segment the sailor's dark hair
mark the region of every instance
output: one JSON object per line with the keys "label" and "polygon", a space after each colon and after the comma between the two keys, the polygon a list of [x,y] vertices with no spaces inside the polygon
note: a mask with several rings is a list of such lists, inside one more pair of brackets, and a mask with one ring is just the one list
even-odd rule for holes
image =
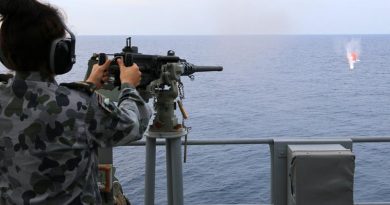
{"label": "sailor's dark hair", "polygon": [[63,22],[62,16],[58,10],[50,5],[41,3],[36,0],[0,0],[0,12],[2,24],[0,31],[0,48],[3,55],[7,61],[7,68],[19,71],[38,71],[42,69],[47,69],[49,65],[49,56],[51,44],[54,40],[65,36],[65,26]]}

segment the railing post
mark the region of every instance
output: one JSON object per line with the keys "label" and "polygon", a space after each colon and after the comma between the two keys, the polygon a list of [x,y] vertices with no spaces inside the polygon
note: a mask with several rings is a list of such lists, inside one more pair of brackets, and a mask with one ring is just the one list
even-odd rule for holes
{"label": "railing post", "polygon": [[156,139],[154,138],[146,137],[146,149],[145,170],[145,193],[144,195],[145,205],[154,205],[155,189],[155,175],[156,155]]}

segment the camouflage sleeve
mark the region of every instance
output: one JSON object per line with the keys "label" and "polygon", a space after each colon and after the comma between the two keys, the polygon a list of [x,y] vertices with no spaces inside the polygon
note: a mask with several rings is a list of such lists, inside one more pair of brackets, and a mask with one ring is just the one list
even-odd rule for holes
{"label": "camouflage sleeve", "polygon": [[87,130],[92,136],[92,140],[101,147],[106,147],[124,145],[136,140],[142,139],[143,134],[147,128],[151,115],[151,111],[148,105],[141,98],[135,88],[129,85],[123,84],[119,98],[118,103],[111,102],[108,98],[104,98],[95,92],[92,96],[86,118]]}

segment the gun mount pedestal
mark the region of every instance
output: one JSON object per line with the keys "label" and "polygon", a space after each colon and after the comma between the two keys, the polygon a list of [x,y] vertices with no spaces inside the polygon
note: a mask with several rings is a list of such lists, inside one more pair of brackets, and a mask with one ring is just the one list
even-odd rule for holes
{"label": "gun mount pedestal", "polygon": [[183,125],[178,123],[178,119],[175,115],[176,103],[176,99],[179,93],[178,84],[182,70],[182,66],[179,64],[168,64],[163,66],[160,78],[150,83],[149,87],[147,88],[156,98],[154,104],[155,110],[156,112],[152,123],[146,136],[146,155],[145,178],[145,205],[154,205],[155,177],[156,155],[156,139],[158,138],[166,140],[166,156],[167,190],[167,197],[168,205],[184,205],[183,194],[183,180],[182,173],[181,150],[181,138],[187,134],[186,130]]}
{"label": "gun mount pedestal", "polygon": [[[149,99],[154,98],[155,108],[156,114],[152,125],[146,134],[146,155],[145,198],[145,204],[150,205],[154,205],[156,146],[156,139],[161,138],[166,140],[166,145],[168,192],[168,204],[183,205],[183,185],[182,174],[181,151],[181,137],[186,136],[187,132],[183,124],[179,124],[174,112],[178,105],[184,120],[188,117],[182,105],[181,101],[175,102],[180,93],[180,101],[184,97],[183,85],[180,80],[180,76],[187,76],[193,79],[193,74],[197,72],[222,71],[224,67],[218,66],[197,66],[188,62],[184,59],[179,58],[172,50],[168,51],[166,56],[145,54],[139,53],[137,47],[131,45],[131,38],[126,38],[126,45],[120,53],[109,54],[101,53],[92,55],[88,62],[88,69],[86,73],[85,79],[88,78],[95,64],[103,64],[106,60],[108,56],[114,56],[113,60],[109,66],[109,81],[98,91],[105,97],[109,98],[113,101],[117,101],[120,90],[120,69],[116,59],[123,58],[126,66],[131,66],[133,62],[137,64],[142,74],[141,83],[137,86],[137,90],[147,103]],[[99,152],[100,163],[112,164],[112,148],[108,148],[107,150]],[[106,160],[104,156],[110,156],[111,158]]]}

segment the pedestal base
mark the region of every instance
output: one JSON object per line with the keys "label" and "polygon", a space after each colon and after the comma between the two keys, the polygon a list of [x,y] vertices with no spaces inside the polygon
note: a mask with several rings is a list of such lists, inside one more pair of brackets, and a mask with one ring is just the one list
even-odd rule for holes
{"label": "pedestal base", "polygon": [[181,137],[185,136],[188,133],[183,129],[178,132],[150,132],[146,133],[146,155],[145,178],[145,205],[154,205],[155,181],[156,148],[156,139],[161,138],[166,140],[166,158],[167,180],[167,197],[168,205],[184,205],[183,194],[183,179],[182,172],[181,149]]}

